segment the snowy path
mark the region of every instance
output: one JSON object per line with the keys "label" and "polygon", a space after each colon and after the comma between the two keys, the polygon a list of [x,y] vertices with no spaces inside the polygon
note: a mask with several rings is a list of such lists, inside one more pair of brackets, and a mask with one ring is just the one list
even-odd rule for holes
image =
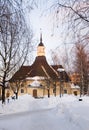
{"label": "snowy path", "polygon": [[[4,116],[0,116],[0,130],[13,130],[11,129],[16,130],[20,130],[21,127],[21,130],[35,130],[33,129],[40,130],[47,130],[47,126],[49,125],[50,126],[49,130],[53,130],[55,129],[55,126],[53,122],[55,122],[55,120],[54,115],[51,114],[53,110],[52,109],[49,109],[45,110],[36,110],[32,112],[23,112],[21,113],[8,115]],[[51,129],[52,125],[54,127]]]}
{"label": "snowy path", "polygon": [[[87,114],[84,110],[86,109],[86,111],[88,110],[89,106],[88,102],[85,106],[81,101],[81,103],[76,101],[70,103],[71,102],[63,102],[61,98],[61,100],[58,100],[54,98],[55,99],[50,100],[48,106],[48,101],[44,100],[33,100],[30,102],[30,106],[29,111],[22,112],[10,114],[11,115],[1,115],[0,113],[0,130],[89,130],[89,120],[88,112]],[[80,106],[80,107],[78,110],[78,106]],[[75,106],[74,103],[75,102]],[[85,115],[86,113],[87,115]]]}
{"label": "snowy path", "polygon": [[44,112],[52,110],[54,108],[49,108],[47,109],[42,109],[30,111],[21,112],[9,114],[3,115],[2,113],[0,116],[0,121],[3,120],[11,119],[25,116],[29,116],[33,114]]}
{"label": "snowy path", "polygon": [[[74,122],[73,117],[67,108],[64,104],[61,104],[58,108],[56,107],[52,109],[49,108],[49,109],[38,110],[23,112],[15,114],[0,116],[0,130],[13,130],[11,129],[16,130],[60,130],[58,129],[63,130],[67,130],[65,129],[70,130],[74,129],[77,130],[83,130],[78,123]],[[68,113],[68,117],[67,115]]]}

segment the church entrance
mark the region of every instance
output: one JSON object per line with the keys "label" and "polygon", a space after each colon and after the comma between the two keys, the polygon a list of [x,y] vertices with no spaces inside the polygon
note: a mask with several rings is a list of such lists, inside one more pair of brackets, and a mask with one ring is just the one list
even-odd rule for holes
{"label": "church entrance", "polygon": [[77,96],[77,91],[74,91],[74,95]]}
{"label": "church entrance", "polygon": [[33,97],[36,98],[37,98],[37,90],[35,88],[33,91]]}

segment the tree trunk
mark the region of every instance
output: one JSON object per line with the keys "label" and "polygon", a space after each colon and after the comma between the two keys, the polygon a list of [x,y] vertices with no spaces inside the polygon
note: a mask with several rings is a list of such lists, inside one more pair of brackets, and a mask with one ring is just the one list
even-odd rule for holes
{"label": "tree trunk", "polygon": [[5,102],[5,86],[6,85],[2,86],[2,104],[6,103]]}
{"label": "tree trunk", "polygon": [[18,92],[14,92],[16,100],[17,98],[18,100]]}
{"label": "tree trunk", "polygon": [[50,96],[50,92],[48,88],[48,99]]}
{"label": "tree trunk", "polygon": [[18,99],[18,92],[16,92],[16,99]]}

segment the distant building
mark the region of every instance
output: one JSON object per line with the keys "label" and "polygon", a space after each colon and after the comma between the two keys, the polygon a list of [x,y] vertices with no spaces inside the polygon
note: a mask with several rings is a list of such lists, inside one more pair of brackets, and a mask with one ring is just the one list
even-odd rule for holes
{"label": "distant building", "polygon": [[41,33],[40,39],[40,43],[38,44],[37,51],[37,55],[35,59],[35,60],[31,66],[21,66],[21,67],[12,77],[9,82],[10,82],[10,86],[13,90],[14,91],[18,91],[19,94],[27,93],[33,95],[35,97],[42,97],[46,95],[50,96],[51,95],[60,95],[60,90],[62,94],[66,93],[69,94],[73,93],[71,87],[70,83],[70,79],[66,72],[64,71],[59,73],[58,70],[58,69],[63,68],[62,65],[49,65],[46,59],[45,54],[45,47],[42,41],[42,35]]}

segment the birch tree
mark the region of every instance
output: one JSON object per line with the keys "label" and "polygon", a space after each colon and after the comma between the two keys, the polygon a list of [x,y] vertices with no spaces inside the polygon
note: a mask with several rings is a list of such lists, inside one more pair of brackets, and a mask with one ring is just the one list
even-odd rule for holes
{"label": "birch tree", "polygon": [[[65,38],[66,36],[65,41],[70,35],[71,41],[70,38],[68,42],[71,43],[75,44],[76,48],[76,50],[75,55],[76,53],[75,64],[76,64],[75,67],[76,67],[75,71],[78,71],[80,75],[81,79],[81,90],[83,94],[86,93],[89,85],[89,65],[86,63],[89,63],[89,58],[86,57],[89,57],[89,1],[87,0],[58,0],[54,2],[51,8],[52,9],[54,9],[55,15],[57,19],[56,20],[57,28],[60,22],[60,14],[62,14],[61,18],[63,26],[67,27],[66,28],[64,33],[66,33]],[[74,62],[73,63],[74,65]]]}
{"label": "birch tree", "polygon": [[75,45],[75,56],[73,64],[74,64],[73,69],[74,67],[74,72],[77,72],[79,74],[80,78],[80,84],[79,82],[80,88],[80,94],[87,94],[88,90],[88,83],[89,85],[88,80],[89,76],[88,78],[89,70],[88,62],[89,52],[88,54],[89,48],[87,52],[87,47],[89,47],[89,46],[78,43]]}
{"label": "birch tree", "polygon": [[2,103],[5,103],[5,90],[6,84],[10,78],[12,73],[13,72],[25,62],[28,52],[31,46],[31,42],[32,34],[31,30],[29,27],[29,31],[26,25],[25,18],[24,20],[23,12],[21,6],[21,1],[18,2],[18,0],[0,0],[0,74],[2,90]]}

